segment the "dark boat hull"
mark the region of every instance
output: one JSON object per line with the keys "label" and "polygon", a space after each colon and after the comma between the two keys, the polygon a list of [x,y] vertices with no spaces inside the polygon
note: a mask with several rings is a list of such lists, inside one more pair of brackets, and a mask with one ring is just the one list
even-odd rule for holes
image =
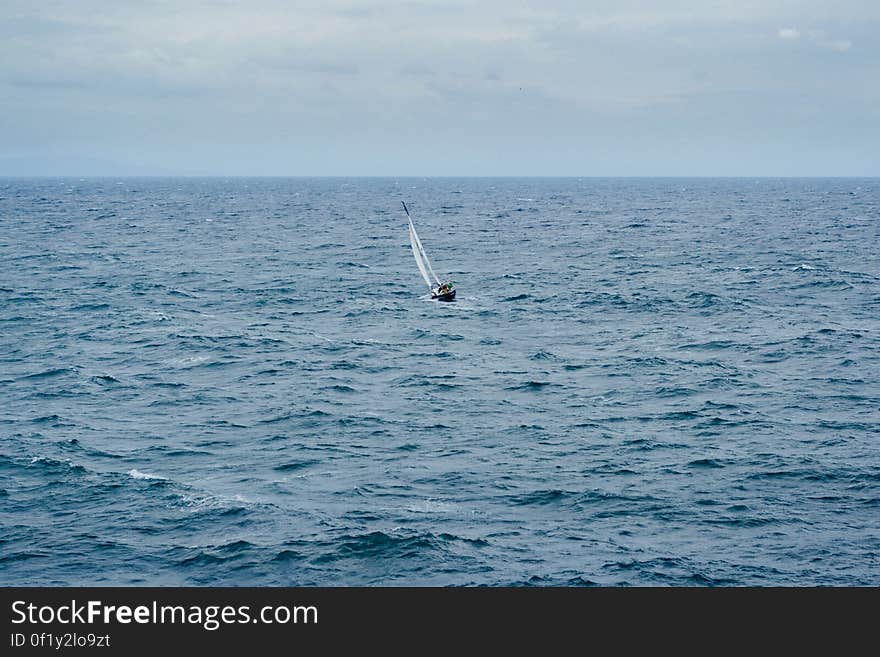
{"label": "dark boat hull", "polygon": [[456,290],[451,290],[453,291],[438,295],[432,294],[432,299],[440,301],[450,302],[454,300],[456,294]]}

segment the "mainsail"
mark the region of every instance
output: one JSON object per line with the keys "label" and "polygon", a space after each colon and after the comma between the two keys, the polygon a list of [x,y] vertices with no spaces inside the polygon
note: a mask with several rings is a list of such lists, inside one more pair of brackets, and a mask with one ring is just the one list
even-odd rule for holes
{"label": "mainsail", "polygon": [[422,276],[429,288],[433,289],[434,285],[431,280],[432,276],[438,286],[441,282],[437,276],[432,267],[419,237],[416,231],[407,207],[404,201],[402,203],[408,217],[410,240],[413,254],[420,272]]}

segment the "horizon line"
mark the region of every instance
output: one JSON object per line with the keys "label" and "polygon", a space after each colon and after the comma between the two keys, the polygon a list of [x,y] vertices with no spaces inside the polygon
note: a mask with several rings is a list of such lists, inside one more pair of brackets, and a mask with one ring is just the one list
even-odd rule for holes
{"label": "horizon line", "polygon": [[880,179],[880,174],[869,175],[811,174],[807,175],[773,174],[747,175],[742,174],[706,175],[689,175],[685,174],[669,175],[646,174],[636,175],[589,174],[585,175],[571,174],[484,174],[480,175],[418,174],[397,175],[393,174],[6,174],[0,173],[0,179],[33,178],[62,179],[66,178],[97,179],[186,178],[198,179],[213,178],[237,178],[260,179],[271,178],[310,179],[319,178],[336,179],[340,178],[403,179],[426,179],[433,178],[466,179],[506,178],[517,179],[698,179]]}

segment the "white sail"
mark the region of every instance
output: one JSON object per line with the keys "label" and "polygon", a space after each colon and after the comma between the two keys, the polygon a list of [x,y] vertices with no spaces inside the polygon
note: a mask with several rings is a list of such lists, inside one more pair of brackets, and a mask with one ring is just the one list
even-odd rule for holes
{"label": "white sail", "polygon": [[434,271],[431,265],[420,239],[417,234],[410,218],[410,227],[420,254],[424,264],[438,285],[441,283],[439,278]]}
{"label": "white sail", "polygon": [[402,203],[408,217],[411,245],[416,262],[420,272],[429,288],[433,290],[433,284],[431,280],[431,276],[438,286],[442,283],[434,271],[431,265],[420,239],[417,234],[409,212],[404,201]]}
{"label": "white sail", "polygon": [[409,223],[409,229],[411,245],[414,257],[420,272],[428,287],[431,288],[432,284],[429,275],[422,257],[423,252],[420,241],[415,231],[414,226],[410,218]]}

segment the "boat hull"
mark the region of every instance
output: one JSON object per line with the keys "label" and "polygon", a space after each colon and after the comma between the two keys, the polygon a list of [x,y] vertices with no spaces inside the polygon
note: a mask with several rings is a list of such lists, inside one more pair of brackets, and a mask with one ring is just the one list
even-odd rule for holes
{"label": "boat hull", "polygon": [[433,294],[431,298],[434,300],[449,302],[455,300],[456,290],[452,290],[452,291],[442,294],[437,295]]}

